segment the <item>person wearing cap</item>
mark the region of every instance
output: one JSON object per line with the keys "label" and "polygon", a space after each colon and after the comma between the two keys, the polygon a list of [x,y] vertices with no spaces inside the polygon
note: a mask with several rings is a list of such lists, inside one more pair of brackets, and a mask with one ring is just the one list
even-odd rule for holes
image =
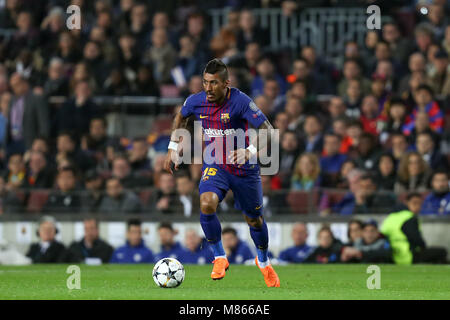
{"label": "person wearing cap", "polygon": [[449,60],[448,53],[444,50],[440,50],[435,53],[433,64],[433,73],[428,76],[427,82],[431,87],[435,93],[434,94],[447,96],[450,95],[450,73]]}
{"label": "person wearing cap", "polygon": [[382,237],[378,229],[378,224],[375,220],[371,219],[363,224],[362,237],[357,239],[353,244],[353,246],[345,246],[341,255],[341,261],[346,262],[380,263],[387,263],[392,262],[392,250],[388,241]]}
{"label": "person wearing cap", "polygon": [[39,236],[39,241],[31,245],[26,255],[28,257],[32,260],[33,263],[58,263],[62,262],[63,257],[65,253],[65,247],[63,244],[56,240],[56,235],[58,231],[56,224],[56,220],[51,216],[43,216],[39,222],[39,227],[37,233],[38,238]]}

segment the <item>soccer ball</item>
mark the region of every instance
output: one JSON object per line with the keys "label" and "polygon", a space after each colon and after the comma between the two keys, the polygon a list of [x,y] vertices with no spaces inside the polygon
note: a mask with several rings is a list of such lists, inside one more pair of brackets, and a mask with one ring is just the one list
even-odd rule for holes
{"label": "soccer ball", "polygon": [[155,282],[159,287],[166,288],[174,288],[179,286],[183,282],[185,275],[185,271],[183,265],[177,260],[173,258],[163,258],[156,263],[153,269],[153,278]]}

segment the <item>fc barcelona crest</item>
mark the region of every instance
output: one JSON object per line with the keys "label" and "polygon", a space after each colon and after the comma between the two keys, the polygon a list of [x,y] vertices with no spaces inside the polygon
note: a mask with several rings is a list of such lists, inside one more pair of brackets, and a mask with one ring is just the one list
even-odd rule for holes
{"label": "fc barcelona crest", "polygon": [[227,123],[230,122],[230,118],[229,113],[222,113],[221,116],[221,120],[223,123]]}

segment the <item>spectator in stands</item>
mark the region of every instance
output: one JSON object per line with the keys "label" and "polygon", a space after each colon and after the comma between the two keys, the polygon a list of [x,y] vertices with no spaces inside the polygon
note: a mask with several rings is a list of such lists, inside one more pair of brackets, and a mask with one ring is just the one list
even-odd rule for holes
{"label": "spectator in stands", "polygon": [[364,96],[370,93],[371,83],[369,79],[363,77],[361,67],[359,64],[358,60],[354,59],[348,59],[344,62],[343,69],[343,79],[338,83],[337,90],[339,96],[345,96],[350,80],[358,80],[361,86],[361,91]]}
{"label": "spectator in stands", "polygon": [[140,2],[134,4],[131,9],[130,18],[130,30],[136,39],[136,42],[138,46],[138,51],[142,53],[149,43],[150,37],[149,38],[150,22],[148,8],[145,3]]}
{"label": "spectator in stands", "polygon": [[378,145],[378,141],[376,137],[369,133],[366,132],[361,135],[359,144],[356,148],[356,152],[351,155],[357,163],[360,168],[367,170],[371,170],[375,169],[376,164],[380,155],[380,149]]}
{"label": "spectator in stands", "polygon": [[56,118],[56,124],[57,132],[68,131],[72,131],[77,133],[78,138],[89,132],[90,120],[100,115],[98,107],[92,100],[92,92],[87,81],[79,81],[75,87],[75,95],[70,99],[58,110]]}
{"label": "spectator in stands", "polygon": [[6,186],[5,178],[2,176],[0,176],[0,215],[4,213],[19,213],[23,212],[24,208],[24,202],[21,198],[17,192],[9,190]]}
{"label": "spectator in stands", "polygon": [[433,60],[434,71],[430,76],[429,74],[427,81],[434,92],[438,95],[448,96],[450,93],[450,69],[448,68],[449,62],[449,57],[447,52],[443,50],[438,50],[440,51],[436,52],[434,62]]}
{"label": "spectator in stands", "polygon": [[396,175],[395,160],[392,155],[388,153],[384,153],[379,157],[378,162],[376,168],[376,179],[375,177],[376,184],[379,190],[393,191],[396,180]]}
{"label": "spectator in stands", "polygon": [[341,147],[341,137],[334,133],[326,133],[324,137],[324,149],[322,153],[322,157],[320,158],[321,182],[321,187],[331,187],[336,185],[338,176],[340,169],[343,164],[347,159],[347,155],[343,154],[339,152]]}
{"label": "spectator in stands", "polygon": [[425,71],[426,63],[426,59],[424,55],[420,52],[415,52],[409,56],[408,62],[408,66],[409,72],[407,75],[403,76],[399,83],[398,90],[402,93],[408,90],[409,88],[409,83],[414,73],[424,73]]}
{"label": "spectator in stands", "polygon": [[105,81],[109,73],[110,66],[105,60],[99,43],[95,41],[90,40],[84,45],[83,52],[83,62],[85,62],[88,68],[95,79],[98,88],[102,88]]}
{"label": "spectator in stands", "polygon": [[97,164],[99,164],[106,161],[106,151],[108,143],[113,141],[107,137],[106,131],[107,127],[106,118],[97,117],[91,119],[89,127],[89,133],[83,136],[80,143],[82,151],[84,151],[88,155],[96,160]]}
{"label": "spectator in stands", "polygon": [[435,143],[433,139],[432,133],[426,131],[417,135],[416,142],[416,148],[417,152],[421,155],[430,168],[436,169],[441,168],[448,169],[449,165],[446,157],[439,152],[438,148],[436,148]]}
{"label": "spectator in stands", "polygon": [[299,145],[298,138],[295,132],[290,130],[286,130],[281,136],[281,147],[279,157],[279,170],[278,175],[281,179],[282,187],[288,188],[291,184],[291,176],[299,154]]}
{"label": "spectator in stands", "polygon": [[450,214],[450,202],[449,179],[449,175],[448,170],[439,170],[434,172],[431,178],[431,186],[432,192],[426,196],[421,209],[420,213],[426,215],[446,215]]}
{"label": "spectator in stands", "polygon": [[411,49],[410,41],[402,36],[400,32],[399,27],[396,23],[392,21],[393,22],[388,22],[383,25],[382,32],[382,36],[383,40],[389,44],[390,52],[392,52],[392,57],[397,61],[401,62],[406,60],[412,48]]}
{"label": "spectator in stands", "polygon": [[380,137],[380,142],[384,144],[388,139],[391,134],[398,133],[402,134],[402,130],[406,117],[407,113],[407,109],[405,104],[402,99],[396,98],[390,99],[390,106],[389,111],[387,117],[387,121],[382,124],[381,132]]}
{"label": "spectator in stands", "polygon": [[398,166],[397,173],[397,180],[394,186],[394,190],[396,193],[408,191],[415,191],[419,192],[426,191],[428,186],[428,182],[430,175],[430,169],[428,165],[422,157],[418,152],[413,151],[407,153],[403,155]]}
{"label": "spectator in stands", "polygon": [[275,80],[278,85],[278,90],[277,95],[279,94],[283,95],[286,91],[286,83],[282,76],[276,72],[276,68],[273,62],[269,56],[262,56],[258,61],[256,65],[257,75],[253,79],[251,86],[251,96],[256,97],[264,93],[264,88],[266,81],[270,79]]}
{"label": "spectator in stands", "polygon": [[171,223],[167,222],[161,222],[158,228],[158,232],[160,241],[160,252],[156,256],[156,261],[167,257],[174,258],[178,260],[183,264],[188,255],[187,251],[179,242],[175,240],[175,236],[178,234],[178,230],[174,229]]}
{"label": "spectator in stands", "polygon": [[253,261],[255,256],[247,244],[247,243],[239,239],[237,232],[234,228],[230,227],[225,227],[222,231],[222,240],[224,249],[228,260],[230,264],[244,264],[247,260]]}
{"label": "spectator in stands", "polygon": [[69,96],[69,84],[67,79],[64,73],[64,63],[62,59],[55,57],[50,60],[48,71],[48,78],[43,87],[43,92],[46,97],[55,96]]}
{"label": "spectator in stands", "polygon": [[27,167],[26,177],[24,183],[24,187],[28,188],[41,189],[48,189],[53,187],[55,174],[52,168],[47,164],[47,160],[45,156],[46,155],[39,151],[32,151],[31,150]]}
{"label": "spectator in stands", "polygon": [[271,114],[274,114],[280,110],[282,110],[284,106],[285,102],[285,96],[280,93],[280,88],[278,83],[276,79],[274,78],[269,78],[264,81],[263,86],[263,96],[268,100],[269,104],[268,109],[269,109]]}
{"label": "spectator in stands", "polygon": [[190,217],[195,212],[196,208],[199,208],[199,197],[197,192],[191,179],[189,172],[181,172],[176,175],[176,189],[179,197],[179,201],[182,205],[181,208],[185,217]]}
{"label": "spectator in stands", "polygon": [[261,47],[265,47],[268,43],[268,39],[265,35],[266,31],[260,28],[256,23],[253,13],[249,10],[244,9],[240,13],[239,22],[240,30],[237,37],[237,47],[240,51],[244,51],[245,48],[248,43],[254,42],[258,43]]}
{"label": "spectator in stands", "polygon": [[214,255],[206,240],[206,239],[200,237],[196,231],[192,229],[188,229],[185,233],[185,242],[186,252],[188,253],[184,259],[184,263],[198,264],[202,265],[206,263],[211,263],[214,259]]}
{"label": "spectator in stands", "polygon": [[291,237],[294,245],[281,251],[279,255],[279,260],[290,263],[300,263],[304,262],[314,249],[306,243],[308,237],[308,233],[307,226],[303,223],[295,223],[292,227]]}
{"label": "spectator in stands", "polygon": [[353,244],[357,241],[359,241],[362,237],[363,228],[364,224],[361,220],[357,219],[353,219],[348,222],[348,226],[347,233],[348,241],[347,246],[353,246]]}
{"label": "spectator in stands", "polygon": [[87,218],[83,220],[84,232],[84,237],[78,241],[73,241],[66,251],[66,254],[63,260],[68,263],[94,263],[92,264],[101,263],[107,263],[109,262],[114,250],[110,245],[99,237],[99,220],[92,218]]}
{"label": "spectator in stands", "polygon": [[291,190],[311,191],[312,190],[320,185],[320,176],[321,170],[318,157],[315,153],[304,153],[297,159],[294,170],[292,174],[291,183]]}
{"label": "spectator in stands", "polygon": [[278,192],[277,188],[272,186],[272,180],[271,176],[266,175],[262,175],[261,178],[263,194],[263,215],[266,217],[270,217],[274,215],[281,214],[289,214],[291,211],[286,202],[286,194],[283,192]]}
{"label": "spectator in stands", "polygon": [[75,165],[79,169],[83,172],[95,166],[95,160],[91,158],[82,151],[78,147],[76,140],[70,132],[66,131],[61,131],[58,135],[56,141],[56,152],[55,159],[58,164],[63,160],[67,160]]}
{"label": "spectator in stands", "polygon": [[159,182],[155,191],[152,195],[152,201],[150,202],[152,207],[151,211],[165,214],[178,213],[183,207],[176,193],[176,188],[175,179],[170,173],[166,172],[161,172],[159,176]]}
{"label": "spectator in stands", "polygon": [[196,48],[195,44],[194,39],[187,34],[180,36],[179,42],[180,50],[177,57],[176,66],[180,67],[182,71],[185,80],[187,81],[194,75],[201,74],[201,68],[204,62],[204,58],[200,52],[196,52]]}
{"label": "spectator in stands", "polygon": [[329,101],[327,110],[329,114],[331,122],[336,119],[346,115],[346,105],[342,97],[338,96],[332,96]]}
{"label": "spectator in stands", "polygon": [[362,232],[362,237],[354,242],[352,246],[345,246],[342,251],[341,256],[341,262],[346,262],[380,263],[387,263],[392,262],[392,250],[387,240],[382,237],[378,229],[378,223],[374,220],[370,220],[364,224]]}
{"label": "spectator in stands", "polygon": [[145,53],[144,61],[152,64],[154,73],[154,77],[157,82],[161,84],[172,82],[171,77],[170,70],[175,66],[176,60],[176,53],[171,44],[169,43],[168,38],[167,32],[164,28],[153,29],[151,36],[151,41],[152,45],[146,54]]}
{"label": "spectator in stands", "polygon": [[351,171],[357,168],[357,165],[355,161],[351,159],[347,159],[341,166],[338,175],[336,183],[333,187],[337,188],[338,189],[348,189],[349,185],[348,176]]}
{"label": "spectator in stands", "polygon": [[330,84],[328,80],[321,75],[317,73],[312,73],[311,68],[306,60],[302,58],[297,58],[299,59],[294,60],[292,67],[293,68],[292,73],[288,76],[287,81],[290,83],[301,80],[308,85],[307,90],[310,94],[316,95],[321,94],[333,94],[333,88]]}
{"label": "spectator in stands", "polygon": [[433,34],[436,40],[439,41],[444,37],[445,27],[449,24],[449,20],[445,13],[446,9],[442,3],[438,3],[434,2],[428,6],[429,11],[427,16],[425,16],[433,32]]}
{"label": "spectator in stands", "polygon": [[160,91],[157,83],[154,77],[153,72],[154,74],[152,65],[148,64],[140,64],[139,69],[138,67],[136,78],[134,84],[134,94],[140,96],[153,96],[160,97]]}
{"label": "spectator in stands", "polygon": [[446,263],[447,252],[445,248],[435,247],[427,247],[420,230],[420,224],[418,216],[422,206],[422,196],[418,193],[410,193],[407,197],[406,201],[407,209],[397,212],[391,213],[383,222],[380,231],[389,241],[393,251],[393,259],[396,264],[409,265],[413,263]]}
{"label": "spectator in stands", "polygon": [[13,73],[10,78],[10,83],[14,96],[11,102],[8,121],[7,144],[8,153],[18,152],[22,153],[29,149],[34,139],[39,136],[48,137],[50,132],[49,111],[47,103],[43,98],[32,93],[28,82],[23,76],[18,73]]}
{"label": "spectator in stands", "polygon": [[305,262],[310,263],[335,263],[340,262],[340,256],[342,247],[342,243],[337,239],[334,236],[329,226],[323,226],[319,231],[317,235],[318,245],[311,253],[306,259]]}
{"label": "spectator in stands", "polygon": [[342,214],[369,214],[384,213],[394,206],[396,201],[392,194],[381,192],[376,192],[377,187],[374,178],[371,174],[365,174],[358,179],[356,186],[353,191],[347,194],[333,209],[333,211]]}
{"label": "spectator in stands", "polygon": [[84,184],[85,190],[82,195],[82,212],[87,213],[94,213],[98,212],[99,207],[103,199],[104,195],[104,180],[102,176],[98,173],[96,169],[91,169],[85,173],[84,178]]}
{"label": "spectator in stands", "polygon": [[112,162],[112,170],[111,172],[113,177],[119,179],[124,188],[129,189],[143,187],[149,184],[151,180],[141,176],[133,174],[128,158],[122,155],[117,155]]}
{"label": "spectator in stands", "polygon": [[306,116],[303,128],[304,134],[304,152],[311,152],[320,153],[323,148],[323,133],[322,135],[323,129],[322,124],[320,119],[317,115],[311,114]]}
{"label": "spectator in stands", "polygon": [[404,155],[408,149],[408,142],[406,137],[402,134],[398,133],[395,133],[391,135],[391,147],[392,145],[391,153],[393,156],[395,160],[396,167],[397,167],[400,160]]}
{"label": "spectator in stands", "polygon": [[380,114],[379,106],[377,100],[377,98],[373,95],[368,95],[363,98],[361,106],[361,111],[360,120],[363,126],[364,131],[373,135],[379,136],[380,129],[379,125],[386,121],[386,117],[382,114]]}
{"label": "spectator in stands", "polygon": [[75,68],[69,84],[70,91],[71,95],[76,93],[76,87],[79,82],[83,81],[87,81],[89,85],[90,90],[94,93],[98,93],[100,87],[97,83],[93,75],[92,74],[93,71],[89,68],[88,64],[84,62],[80,62],[75,65]]}
{"label": "spectator in stands", "polygon": [[363,95],[361,89],[361,84],[357,79],[349,80],[345,95],[344,95],[346,111],[345,113],[348,117],[356,119],[360,117],[360,111],[362,100]]}
{"label": "spectator in stands", "polygon": [[59,35],[57,47],[55,55],[62,60],[64,64],[73,65],[80,61],[82,56],[81,52],[76,41],[76,39],[72,32],[66,31],[62,31]]}
{"label": "spectator in stands", "polygon": [[434,132],[441,133],[443,128],[443,114],[437,102],[433,100],[433,93],[432,89],[428,85],[424,84],[419,85],[414,93],[414,97],[417,104],[410,115],[407,117],[406,122],[404,129],[404,134],[409,135],[414,128],[415,124],[415,120],[419,112],[424,112],[428,114],[430,123],[430,127]]}
{"label": "spectator in stands", "polygon": [[276,114],[274,122],[274,127],[279,130],[279,133],[280,137],[283,135],[288,128],[289,122],[289,117],[287,113],[285,112],[280,112]]}
{"label": "spectator in stands", "polygon": [[125,244],[114,251],[109,262],[112,263],[123,263],[127,264],[146,263],[154,263],[155,259],[152,251],[146,246],[142,237],[142,230],[141,221],[138,219],[130,219],[127,223],[127,231],[126,236],[127,240]]}
{"label": "spectator in stands", "polygon": [[447,25],[447,26],[445,30],[445,37],[442,41],[441,45],[447,53],[448,54],[450,55],[450,25]]}
{"label": "spectator in stands", "polygon": [[56,236],[58,232],[58,229],[56,225],[56,220],[51,216],[43,216],[39,221],[39,228],[37,234],[39,238],[39,242],[31,244],[26,254],[26,256],[31,259],[33,263],[58,263],[62,262],[63,255],[65,254],[65,246],[57,240],[56,241]]}
{"label": "spectator in stands", "polygon": [[79,213],[81,208],[81,197],[78,189],[77,188],[77,175],[75,169],[72,167],[66,167],[59,170],[59,171],[56,177],[56,190],[52,191],[49,196],[48,200],[43,209],[44,212],[53,214],[66,213]]}
{"label": "spectator in stands", "polygon": [[289,122],[288,129],[293,130],[297,132],[300,132],[304,122],[305,118],[303,105],[301,101],[301,100],[291,97],[293,98],[288,98],[285,104],[284,110],[287,114],[290,120]]}
{"label": "spectator in stands", "polygon": [[151,167],[150,162],[147,156],[148,152],[148,144],[145,138],[135,138],[132,143],[132,147],[129,153],[129,162],[132,170],[137,173],[141,173],[143,171],[149,171]]}
{"label": "spectator in stands", "polygon": [[26,169],[22,154],[18,153],[10,154],[8,161],[8,169],[5,177],[6,183],[6,187],[10,190],[16,190],[23,187],[25,185],[26,177]]}
{"label": "spectator in stands", "polygon": [[131,94],[131,88],[125,75],[124,70],[119,67],[114,67],[116,68],[112,68],[108,75],[103,84],[102,91],[103,95],[114,96],[126,96]]}
{"label": "spectator in stands", "polygon": [[137,213],[141,213],[141,205],[138,196],[129,190],[124,190],[124,187],[119,179],[115,177],[111,177],[106,182],[106,195],[102,199],[99,206],[99,212],[104,213],[112,214]]}

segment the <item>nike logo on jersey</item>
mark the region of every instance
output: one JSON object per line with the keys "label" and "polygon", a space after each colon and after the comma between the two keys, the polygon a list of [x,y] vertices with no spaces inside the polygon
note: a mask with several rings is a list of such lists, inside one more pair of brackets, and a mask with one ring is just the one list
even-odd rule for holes
{"label": "nike logo on jersey", "polygon": [[209,116],[204,116],[200,115],[200,119],[203,119],[208,117]]}

